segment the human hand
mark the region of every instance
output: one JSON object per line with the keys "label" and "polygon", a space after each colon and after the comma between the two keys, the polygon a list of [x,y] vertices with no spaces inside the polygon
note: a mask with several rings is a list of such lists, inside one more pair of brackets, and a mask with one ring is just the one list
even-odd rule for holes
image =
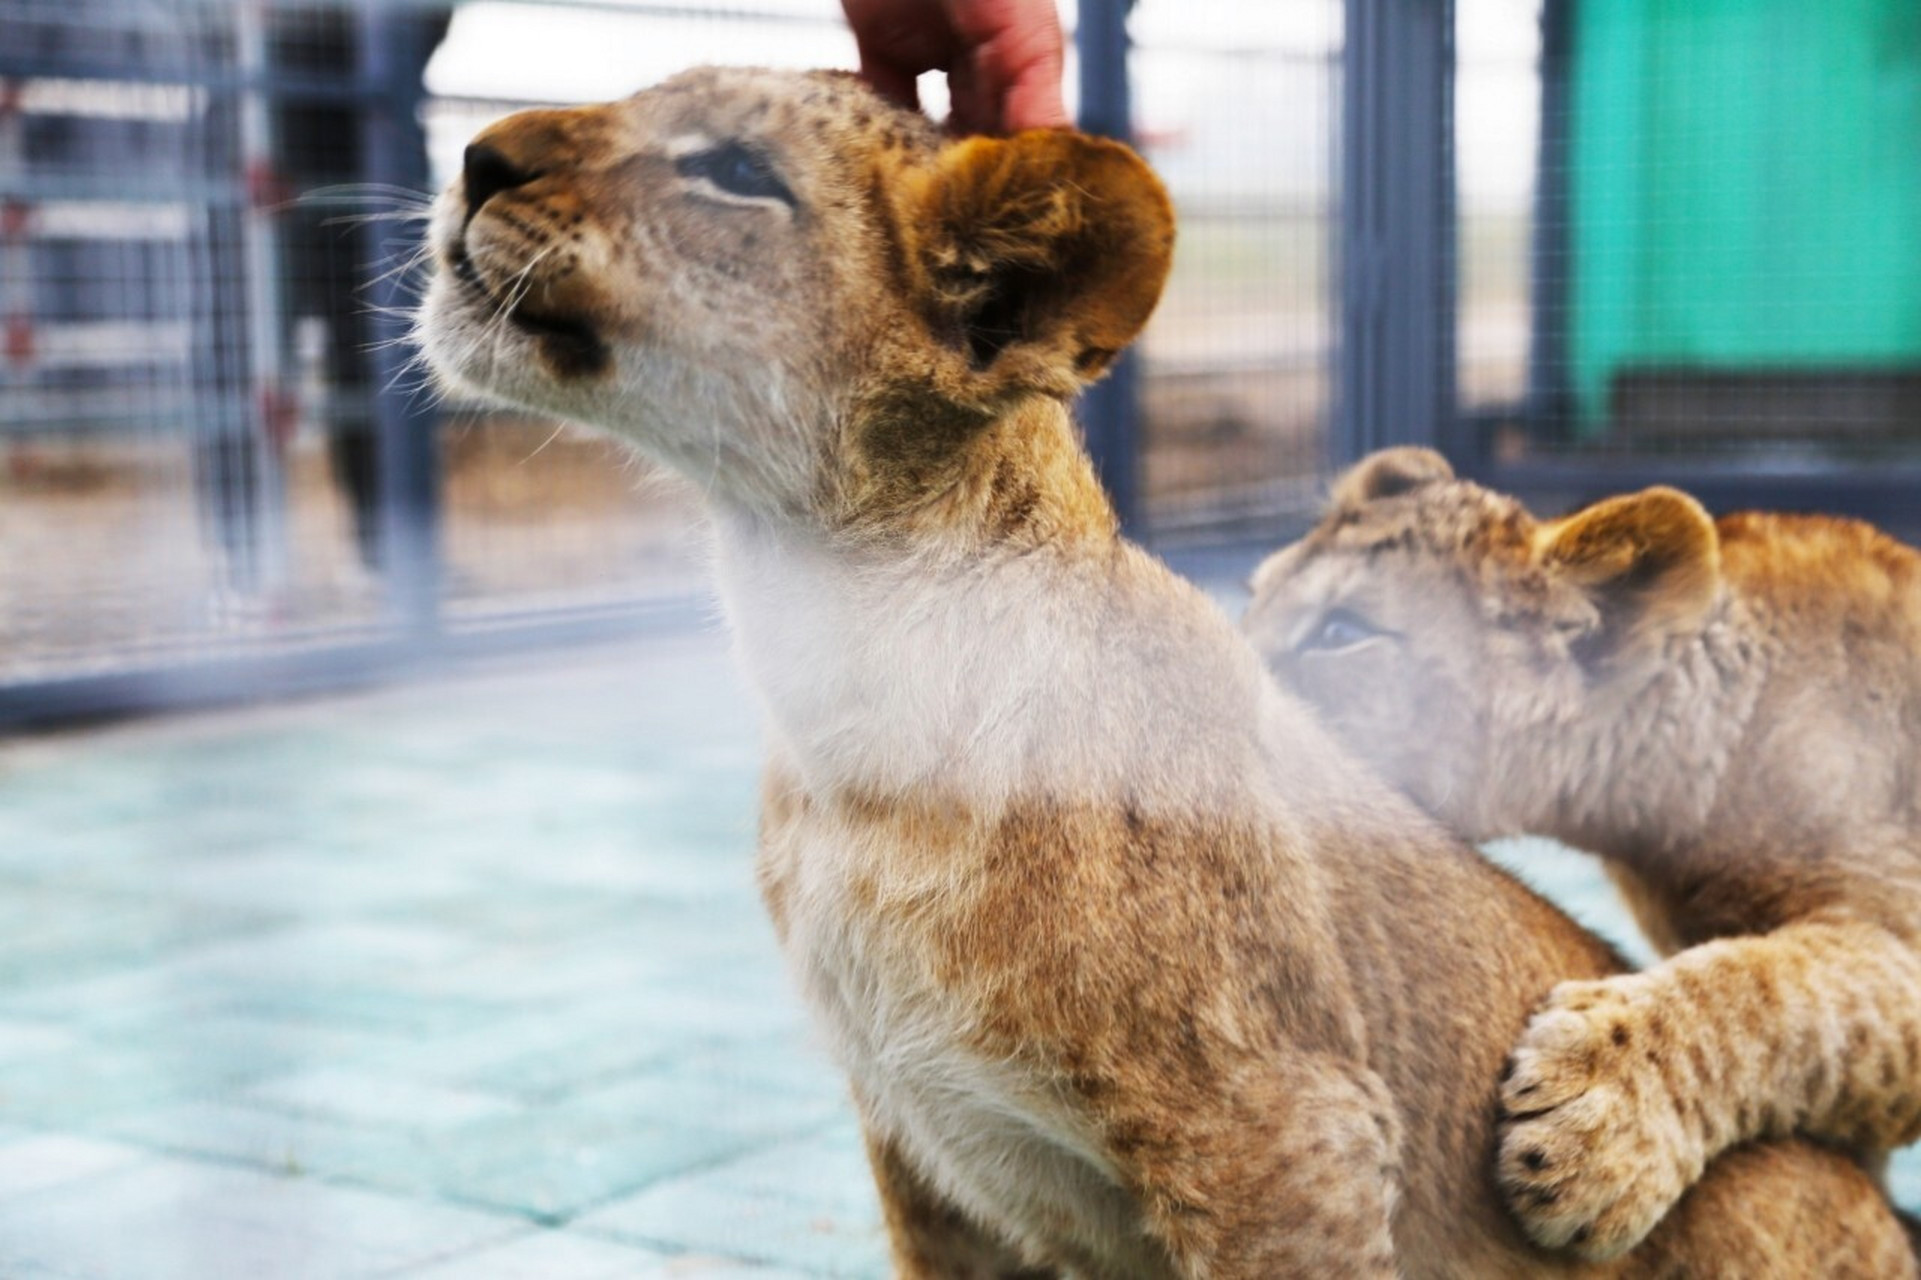
{"label": "human hand", "polygon": [[915,77],[926,71],[942,71],[948,76],[952,125],[963,132],[1009,133],[1029,128],[1068,126],[1062,98],[1063,39],[1054,0],[841,0],[859,48],[862,74],[880,93],[904,105],[918,107]]}

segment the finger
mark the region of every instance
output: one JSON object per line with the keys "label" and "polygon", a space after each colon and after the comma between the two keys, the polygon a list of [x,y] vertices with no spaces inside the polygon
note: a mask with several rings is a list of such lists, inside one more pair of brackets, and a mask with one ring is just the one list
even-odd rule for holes
{"label": "finger", "polygon": [[862,77],[887,98],[909,107],[919,107],[915,78],[928,70],[944,70],[955,56],[955,34],[942,11],[919,0],[842,0],[842,7],[859,49]]}
{"label": "finger", "polygon": [[1002,126],[1009,132],[1035,128],[1066,128],[1072,123],[1065,109],[1061,88],[1060,71],[1057,66],[1050,74],[1031,74],[1020,79],[1008,87],[1002,99]]}
{"label": "finger", "polygon": [[976,127],[1001,132],[1040,127],[1060,127],[1069,123],[1062,99],[1063,38],[1053,0],[945,0],[958,40],[969,48],[969,61],[977,98],[973,114]]}
{"label": "finger", "polygon": [[973,50],[972,67],[986,113],[992,117],[991,127],[1007,133],[1029,128],[1063,127],[1070,123],[1062,99],[1062,52],[1059,45],[1028,34],[1012,33]]}
{"label": "finger", "polygon": [[982,83],[974,71],[971,60],[964,58],[949,69],[947,80],[949,103],[948,130],[963,134],[1001,132],[1000,120],[993,101],[984,92]]}
{"label": "finger", "polygon": [[901,106],[916,110],[920,107],[916,75],[904,70],[897,65],[883,60],[871,58],[863,51],[861,58],[860,75],[882,96]]}

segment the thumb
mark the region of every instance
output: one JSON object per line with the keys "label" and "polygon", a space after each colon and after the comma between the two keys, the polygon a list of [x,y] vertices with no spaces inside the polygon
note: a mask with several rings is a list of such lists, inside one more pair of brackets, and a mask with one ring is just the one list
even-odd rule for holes
{"label": "thumb", "polygon": [[1060,81],[1057,74],[1050,78],[1044,75],[1030,75],[1009,85],[1004,93],[1001,114],[1006,131],[1011,133],[1034,128],[1065,128],[1072,124],[1063,104]]}
{"label": "thumb", "polygon": [[861,76],[881,95],[896,104],[911,109],[918,109],[920,105],[916,77],[893,63],[861,50]]}

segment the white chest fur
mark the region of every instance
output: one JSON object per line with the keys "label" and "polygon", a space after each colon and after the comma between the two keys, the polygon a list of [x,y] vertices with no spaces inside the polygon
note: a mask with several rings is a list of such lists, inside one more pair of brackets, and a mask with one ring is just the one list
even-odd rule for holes
{"label": "white chest fur", "polygon": [[[1166,593],[1131,590],[1113,579],[1112,558],[1079,559],[1053,550],[1003,559],[869,558],[722,522],[718,547],[721,591],[744,665],[805,783],[820,792],[851,788],[894,794],[937,794],[992,812],[1023,796],[1136,799],[1150,793],[1191,798],[1207,795],[1268,767],[1245,741],[1215,729],[1245,718],[1267,685],[1255,659],[1214,607],[1143,560],[1133,572],[1167,578],[1153,586],[1187,593],[1177,635],[1169,636]],[[1170,731],[1183,721],[1208,725],[1177,752],[1168,750]]]}
{"label": "white chest fur", "polygon": [[[1043,753],[1034,737],[1049,727],[1031,714],[1040,698],[1072,705],[1059,689],[1061,681],[1078,682],[1073,659],[1089,642],[1084,623],[1058,614],[1051,604],[1057,567],[1043,564],[998,566],[994,572],[963,571],[939,562],[875,561],[793,540],[722,533],[720,566],[723,597],[746,669],[794,752],[796,766],[814,787],[869,786],[895,791],[931,785],[963,786],[984,802],[1004,797],[1019,781],[1020,763]],[[1081,705],[1095,705],[1090,688]]]}

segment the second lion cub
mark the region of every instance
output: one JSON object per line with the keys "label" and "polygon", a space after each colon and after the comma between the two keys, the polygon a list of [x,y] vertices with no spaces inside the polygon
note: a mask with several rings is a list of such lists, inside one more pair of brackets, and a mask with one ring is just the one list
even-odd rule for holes
{"label": "second lion cub", "polygon": [[1605,501],[1561,520],[1538,521],[1512,499],[1458,479],[1432,451],[1400,448],[1371,456],[1341,481],[1321,526],[1261,567],[1244,626],[1277,675],[1318,704],[1336,731],[1432,813],[1476,840],[1521,833],[1551,835],[1603,856],[1650,937],[1674,958],[1644,973],[1561,984],[1521,1038],[1502,1097],[1508,1116],[1498,1168],[1511,1205],[1536,1239],[1606,1257],[1638,1241],[1721,1150],[1758,1137],[1802,1131],[1871,1155],[1921,1136],[1921,555],[1856,521],[1747,513],[1714,521],[1687,495],[1661,488]]}

